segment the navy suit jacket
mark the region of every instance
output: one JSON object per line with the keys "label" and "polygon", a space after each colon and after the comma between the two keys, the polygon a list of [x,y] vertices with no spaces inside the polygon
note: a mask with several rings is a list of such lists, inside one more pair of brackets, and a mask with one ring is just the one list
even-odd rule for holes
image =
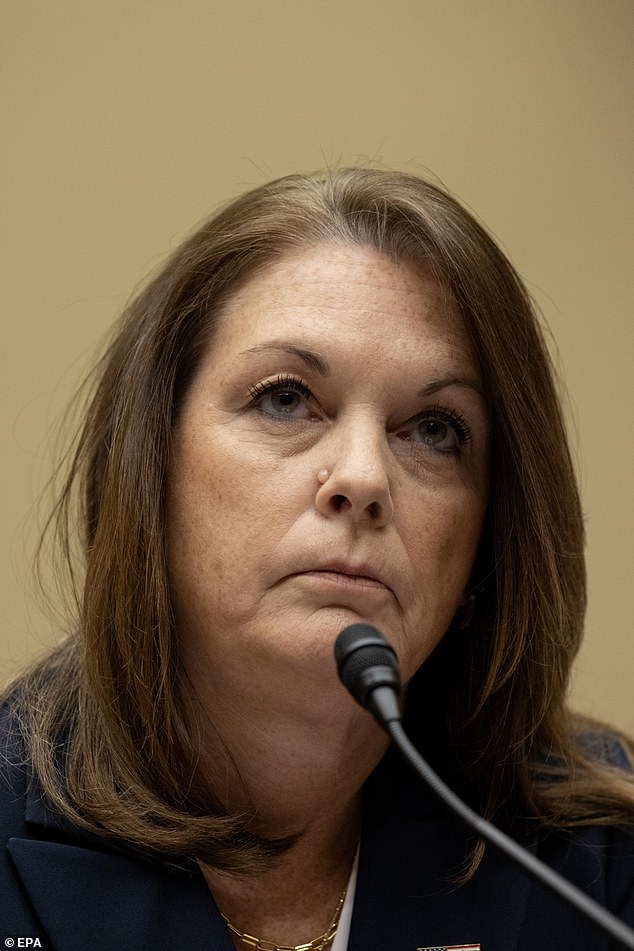
{"label": "navy suit jacket", "polygon": [[[470,844],[462,828],[424,791],[402,773],[399,765],[389,760],[367,786],[358,879],[348,951],[413,951],[423,948],[479,942],[484,951],[616,951],[617,946],[490,847],[472,880],[460,886],[454,884]],[[40,947],[54,951],[233,951],[231,940],[203,878],[192,862],[179,868],[152,862],[75,828],[47,807],[38,785],[26,766],[7,761],[0,765],[0,819],[2,831],[0,863],[0,949],[13,937],[16,947]],[[510,831],[534,852],[634,927],[634,836],[622,830],[596,826],[568,834],[538,832],[527,824],[516,823]]]}

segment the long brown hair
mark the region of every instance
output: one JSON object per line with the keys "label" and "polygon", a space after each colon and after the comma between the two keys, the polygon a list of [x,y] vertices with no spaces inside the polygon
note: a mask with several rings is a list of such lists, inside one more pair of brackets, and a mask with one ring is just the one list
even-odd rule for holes
{"label": "long brown hair", "polygon": [[455,749],[464,774],[480,791],[483,808],[491,816],[509,802],[547,824],[634,821],[634,789],[617,771],[594,761],[575,738],[580,729],[564,708],[570,669],[581,640],[585,601],[582,515],[551,363],[531,302],[508,260],[474,218],[440,188],[407,174],[371,169],[342,169],[318,176],[291,176],[258,188],[225,207],[177,250],[162,270],[132,302],[96,373],[94,391],[56,512],[57,531],[67,549],[77,517],[81,526],[84,574],[77,631],[20,682],[12,697],[34,767],[52,804],[74,822],[158,857],[196,856],[226,868],[250,867],[284,844],[259,841],[245,820],[215,809],[197,769],[197,737],[180,704],[181,676],[167,580],[165,545],[165,482],[174,418],[203,350],[213,339],[214,317],[238,283],[293,248],[335,241],[369,245],[394,258],[426,263],[456,298],[481,369],[492,431],[490,504],[471,587],[476,606],[468,630],[449,634],[430,664],[443,668],[443,713],[434,721]]}

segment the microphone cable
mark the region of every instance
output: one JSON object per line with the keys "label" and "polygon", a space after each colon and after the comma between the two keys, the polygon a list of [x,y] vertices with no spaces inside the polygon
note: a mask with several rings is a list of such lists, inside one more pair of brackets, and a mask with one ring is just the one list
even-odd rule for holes
{"label": "microphone cable", "polygon": [[416,774],[460,821],[481,838],[499,850],[534,879],[555,893],[627,949],[634,949],[634,931],[609,911],[469,807],[451,790],[425,760],[410,741],[402,725],[399,702],[400,688],[400,674],[396,653],[382,633],[369,624],[359,623],[350,626],[341,631],[335,643],[335,657],[340,679],[357,702],[372,714],[379,725],[386,731],[399,754]]}

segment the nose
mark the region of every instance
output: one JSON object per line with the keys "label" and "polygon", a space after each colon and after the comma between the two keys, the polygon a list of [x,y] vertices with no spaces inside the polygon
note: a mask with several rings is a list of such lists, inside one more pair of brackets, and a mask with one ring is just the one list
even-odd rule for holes
{"label": "nose", "polygon": [[325,517],[344,516],[356,523],[366,522],[376,528],[383,527],[391,522],[394,512],[390,481],[385,456],[385,449],[379,437],[364,430],[356,430],[352,428],[342,435],[331,457],[332,464],[316,495],[316,509]]}

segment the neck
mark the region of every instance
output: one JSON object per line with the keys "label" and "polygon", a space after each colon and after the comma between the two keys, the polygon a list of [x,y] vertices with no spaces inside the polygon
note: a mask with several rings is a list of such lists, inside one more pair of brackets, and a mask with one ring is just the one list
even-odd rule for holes
{"label": "neck", "polygon": [[[258,936],[265,942],[289,946],[308,943],[327,930],[349,878],[360,834],[362,785],[384,753],[388,741],[373,720],[341,690],[334,704],[290,703],[279,695],[268,705],[264,696],[250,697],[248,702],[222,704],[216,690],[204,706],[203,732],[205,769],[215,793],[228,812],[253,816],[253,827],[262,834],[274,837],[293,836],[293,845],[260,873],[240,876],[205,866],[203,872],[220,910],[239,931]],[[237,948],[245,946],[236,938]],[[205,730],[204,723],[215,725]]]}
{"label": "neck", "polygon": [[[236,930],[260,938],[266,945],[277,944],[286,947],[307,944],[328,930],[348,883],[358,845],[361,813],[358,803],[351,803],[336,825],[329,821],[318,822],[295,842],[293,846],[273,863],[266,872],[247,876],[237,876],[204,866],[202,870],[219,909]],[[235,936],[237,947],[243,946]]]}
{"label": "neck", "polygon": [[189,712],[196,719],[201,741],[201,768],[216,799],[228,814],[244,814],[252,817],[254,831],[271,837],[300,836],[312,828],[315,816],[332,816],[335,824],[351,802],[357,802],[363,784],[381,758],[388,744],[386,736],[369,716],[340,688],[330,700],[319,695],[312,703],[309,697],[292,697],[278,692],[270,696],[260,690],[248,696],[243,693],[213,689],[207,692],[196,689],[193,695],[198,698],[198,708]]}

